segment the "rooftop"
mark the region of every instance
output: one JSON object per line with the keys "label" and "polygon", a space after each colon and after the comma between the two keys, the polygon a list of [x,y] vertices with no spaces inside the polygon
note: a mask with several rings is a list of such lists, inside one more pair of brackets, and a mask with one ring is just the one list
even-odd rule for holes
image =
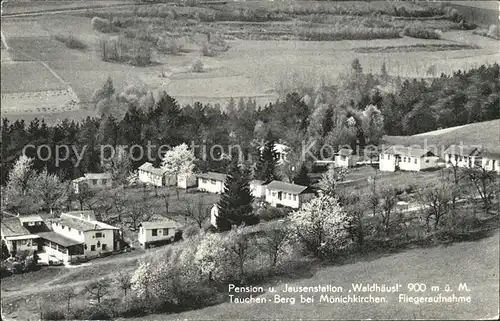
{"label": "rooftop", "polygon": [[19,219],[22,224],[32,222],[42,222],[44,221],[40,215],[28,215],[24,216],[19,216]]}
{"label": "rooftop", "polygon": [[273,181],[267,185],[267,188],[271,190],[277,190],[282,191],[289,192],[293,194],[299,194],[305,191],[308,187],[306,186],[298,185],[274,180],[276,181]]}
{"label": "rooftop", "polygon": [[41,238],[45,239],[62,246],[65,247],[69,247],[74,245],[83,244],[83,242],[76,241],[74,240],[61,235],[55,232],[51,231],[52,232],[48,232],[38,233],[38,234]]}
{"label": "rooftop", "polygon": [[154,174],[155,175],[163,176],[165,174],[166,170],[161,168],[155,168],[152,163],[147,162],[143,164],[138,168],[139,170]]}
{"label": "rooftop", "polygon": [[383,154],[399,155],[402,156],[413,157],[418,158],[426,156],[436,156],[436,155],[428,150],[419,148],[408,147],[398,146],[392,146],[383,151]]}
{"label": "rooftop", "polygon": [[351,149],[344,148],[340,149],[337,153],[338,155],[345,156],[349,156],[353,154],[353,150]]}
{"label": "rooftop", "polygon": [[91,179],[112,179],[111,174],[107,173],[85,173],[84,176],[74,179],[73,182],[79,182]]}
{"label": "rooftop", "polygon": [[[73,228],[79,231],[101,230],[106,229],[120,229],[111,225],[95,220],[95,216],[93,211],[76,211],[74,212],[62,213],[60,218],[52,221],[68,227]],[[79,212],[81,216],[78,216]]]}
{"label": "rooftop", "polygon": [[169,219],[163,219],[165,220],[157,221],[153,221],[141,222],[139,226],[141,226],[145,229],[149,229],[170,228],[179,228],[183,226],[182,224],[176,221]]}
{"label": "rooftop", "polygon": [[227,175],[225,174],[214,172],[209,172],[205,173],[197,174],[198,179],[199,178],[212,179],[220,181],[225,181]]}
{"label": "rooftop", "polygon": [[3,217],[1,223],[1,232],[4,237],[10,236],[29,235],[30,233],[23,225],[19,219],[18,217]]}
{"label": "rooftop", "polygon": [[464,156],[473,156],[477,155],[481,152],[480,151],[477,147],[461,145],[457,145],[453,144],[448,147],[444,152],[444,154],[450,154]]}

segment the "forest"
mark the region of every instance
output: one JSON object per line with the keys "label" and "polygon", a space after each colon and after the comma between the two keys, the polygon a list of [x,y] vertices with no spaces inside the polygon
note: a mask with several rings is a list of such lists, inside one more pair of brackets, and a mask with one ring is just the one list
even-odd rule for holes
{"label": "forest", "polygon": [[[412,135],[437,129],[500,118],[500,102],[499,65],[484,66],[464,72],[460,71],[431,80],[421,79],[405,80],[387,75],[384,65],[380,74],[364,73],[358,60],[354,60],[349,74],[343,76],[341,82],[336,87],[319,85],[315,88],[302,87],[274,103],[258,107],[253,100],[230,100],[227,106],[205,104],[201,102],[191,105],[181,106],[165,92],[155,100],[150,92],[137,99],[131,99],[133,90],[128,89],[128,95],[116,93],[110,78],[95,94],[95,105],[103,112],[100,118],[88,118],[81,122],[65,120],[54,126],[48,126],[43,119],[36,119],[27,124],[22,120],[11,122],[4,118],[1,125],[2,181],[3,186],[15,161],[23,152],[24,147],[30,144],[35,147],[26,149],[26,156],[35,158],[33,166],[37,171],[46,168],[49,173],[56,173],[63,179],[76,178],[87,172],[99,172],[103,170],[100,157],[101,145],[152,146],[152,155],[158,155],[156,148],[162,145],[174,146],[183,143],[209,147],[216,145],[226,146],[239,145],[246,160],[250,161],[266,138],[271,137],[292,147],[291,153],[297,156],[304,142],[316,141],[314,152],[319,155],[321,145],[339,146],[348,145],[353,146],[378,145],[383,135]],[[230,150],[218,150],[217,160],[209,159],[198,154],[197,171],[209,170],[225,172],[230,160],[218,156],[231,155]],[[66,150],[56,146],[68,146],[70,157],[56,164],[55,152],[62,153]],[[130,155],[134,157],[133,167],[137,169],[146,159],[147,155]],[[77,153],[85,148],[85,152],[80,163],[76,165]],[[117,109],[121,109],[124,116],[118,116]],[[158,157],[152,160],[158,165],[160,161]],[[43,145],[40,152],[37,158],[37,148]],[[201,148],[195,153],[203,153]]]}

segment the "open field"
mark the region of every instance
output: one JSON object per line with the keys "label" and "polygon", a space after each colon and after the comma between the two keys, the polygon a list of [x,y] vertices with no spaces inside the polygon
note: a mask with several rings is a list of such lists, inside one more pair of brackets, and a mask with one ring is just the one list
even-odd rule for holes
{"label": "open field", "polygon": [[[174,21],[157,17],[149,6],[140,6],[136,13],[138,28],[147,28],[150,24],[154,30],[166,30],[173,34],[177,32],[190,34],[186,52],[175,55],[166,55],[153,50],[152,55],[153,64],[147,67],[133,67],[127,64],[102,61],[96,49],[100,39],[116,37],[116,34],[102,34],[92,28],[90,22],[92,14],[55,14],[21,18],[5,17],[2,21],[2,31],[8,43],[10,60],[25,61],[42,60],[69,85],[82,103],[88,105],[93,93],[110,76],[118,93],[129,85],[143,85],[155,92],[166,91],[183,105],[197,102],[226,105],[229,98],[254,98],[259,106],[274,101],[279,97],[278,88],[294,89],[304,84],[314,86],[320,82],[327,84],[335,84],[341,74],[347,72],[353,58],[359,58],[365,72],[378,73],[382,64],[386,64],[389,74],[404,77],[436,77],[442,73],[449,74],[458,69],[464,70],[499,61],[498,42],[492,39],[472,35],[472,31],[446,31],[441,40],[419,39],[406,37],[394,39],[322,41],[278,40],[267,41],[251,40],[246,36],[281,30],[290,35],[316,28],[322,29],[342,23],[363,21],[366,25],[384,28],[384,24],[391,23],[399,29],[411,21],[405,16],[389,17],[395,13],[389,10],[392,5],[384,1],[375,1],[369,3],[347,2],[342,5],[324,2],[312,3],[292,2],[288,3],[274,2],[250,1],[243,3],[229,3],[229,14],[240,7],[256,10],[263,5],[263,11],[278,15],[297,15],[306,21],[283,20],[254,22],[248,17],[236,15],[235,20],[210,22],[202,16],[194,36],[189,33],[194,30],[189,19],[197,11],[209,15],[217,11],[209,7],[197,8],[160,5],[167,14],[174,7],[179,17]],[[228,32],[229,50],[212,57],[202,57],[200,47],[206,37],[205,30],[212,32]],[[83,50],[70,49],[54,39],[54,35],[70,35],[76,35],[89,49]],[[16,88],[24,71],[4,76],[2,71],[2,88]],[[447,30],[451,20],[437,19],[424,21],[430,26]],[[129,7],[106,9],[112,14],[126,18],[133,13]],[[195,59],[201,59],[206,72],[194,73],[189,69]],[[383,13],[379,21],[367,15],[372,9]],[[320,10],[330,12],[326,17],[313,17]],[[230,31],[247,33],[239,38]],[[431,66],[435,71],[432,75],[427,72]],[[405,3],[410,8],[417,8],[413,4]],[[75,117],[79,118],[80,113],[75,111]],[[103,9],[94,12],[107,12]]]}
{"label": "open field", "polygon": [[[474,242],[466,242],[431,248],[407,250],[396,254],[390,254],[375,258],[356,261],[350,264],[320,268],[309,278],[297,280],[280,280],[272,284],[263,285],[266,292],[260,296],[272,301],[274,294],[267,292],[267,286],[275,286],[277,293],[283,296],[296,298],[296,304],[276,303],[272,302],[261,304],[252,303],[244,304],[226,303],[193,311],[168,315],[154,315],[132,319],[119,319],[123,321],[182,319],[194,320],[255,319],[470,319],[493,319],[498,317],[499,305],[499,265],[498,261],[499,251],[499,232],[495,230],[493,236]],[[286,286],[314,286],[330,284],[343,287],[343,293],[328,293],[335,296],[347,295],[352,283],[379,284],[393,285],[397,283],[402,285],[401,293],[380,293],[372,294],[386,297],[388,302],[384,304],[332,304],[319,302],[320,293],[306,293],[301,295],[315,297],[315,302],[310,304],[300,303],[300,293],[280,293]],[[407,284],[416,282],[427,284],[427,292],[418,295],[452,295],[442,290],[447,283],[456,296],[462,295],[471,296],[471,303],[426,303],[420,305],[398,302],[398,294],[416,295],[408,291]],[[458,292],[458,283],[466,283],[471,292]],[[441,287],[438,292],[430,293],[429,288],[435,285]]]}
{"label": "open field", "polygon": [[8,79],[17,79],[17,82],[2,81],[1,86],[1,90],[2,94],[9,93],[40,92],[50,90],[61,90],[66,88],[66,85],[49,72],[42,64],[35,62],[25,62],[21,63],[14,63],[2,64],[1,73],[1,78],[5,80]]}
{"label": "open field", "polygon": [[2,15],[24,14],[29,13],[41,12],[58,10],[81,9],[86,9],[122,5],[134,4],[135,0],[108,0],[104,1],[96,0],[88,0],[84,1],[72,0],[38,1],[15,1],[5,1],[2,5]]}
{"label": "open field", "polygon": [[412,136],[386,136],[384,139],[384,144],[389,145],[398,144],[407,146],[412,145],[417,145],[431,147],[436,146],[439,153],[442,153],[450,144],[458,144],[480,146],[498,151],[500,144],[500,120],[494,120],[485,122],[469,124],[469,125],[453,127]]}

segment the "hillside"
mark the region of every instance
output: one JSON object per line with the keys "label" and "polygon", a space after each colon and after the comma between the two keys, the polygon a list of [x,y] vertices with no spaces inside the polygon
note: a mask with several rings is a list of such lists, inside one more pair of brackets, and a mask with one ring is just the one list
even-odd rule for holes
{"label": "hillside", "polygon": [[385,136],[382,142],[386,145],[419,145],[423,147],[426,146],[433,145],[437,146],[440,151],[442,151],[452,144],[476,145],[480,145],[487,149],[500,151],[500,120],[492,120],[494,121],[489,121],[454,127],[429,132],[411,136]]}

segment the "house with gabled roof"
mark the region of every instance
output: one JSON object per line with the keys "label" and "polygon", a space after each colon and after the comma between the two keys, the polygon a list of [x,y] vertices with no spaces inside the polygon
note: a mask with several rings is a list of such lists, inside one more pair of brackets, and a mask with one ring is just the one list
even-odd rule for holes
{"label": "house with gabled roof", "polygon": [[481,154],[481,166],[486,170],[490,171],[494,171],[498,173],[500,173],[500,150],[495,150],[489,149],[487,150],[483,150]]}
{"label": "house with gabled roof", "polygon": [[481,150],[477,147],[472,146],[456,145],[451,145],[443,152],[445,157],[446,167],[450,167],[454,166],[468,168],[472,168],[481,164]]}
{"label": "house with gabled roof", "polygon": [[353,150],[349,148],[341,148],[335,155],[334,160],[335,158],[335,166],[338,167],[342,167],[346,168],[351,167],[356,167],[359,156],[355,155]]}
{"label": "house with gabled roof", "polygon": [[180,223],[171,219],[166,219],[166,218],[160,221],[153,221],[143,222],[139,224],[138,241],[145,249],[152,245],[157,245],[166,244],[174,241],[178,239],[182,230],[183,225]]}
{"label": "house with gabled roof", "polygon": [[19,216],[15,216],[3,214],[0,226],[1,239],[4,241],[10,254],[13,256],[19,251],[35,251],[40,250],[39,244],[40,235],[32,234],[27,227],[28,224],[35,223],[28,219],[21,220]]}
{"label": "house with gabled roof", "polygon": [[162,168],[158,168],[154,167],[152,163],[147,162],[143,164],[138,168],[138,178],[140,182],[151,185],[160,187],[163,186],[175,186],[177,183],[175,176],[166,175],[166,170]]}
{"label": "house with gabled roof", "polygon": [[72,184],[75,194],[78,194],[83,187],[84,186],[92,190],[97,190],[104,189],[112,187],[112,178],[111,174],[107,173],[86,173],[82,177],[72,180]]}
{"label": "house with gabled roof", "polygon": [[225,181],[227,176],[228,175],[224,174],[215,172],[207,172],[205,173],[197,174],[198,184],[198,190],[212,193],[216,193],[221,194],[224,190]]}
{"label": "house with gabled roof", "polygon": [[266,185],[266,191],[265,200],[273,206],[284,206],[294,208],[296,209],[300,207],[302,203],[306,202],[313,197],[313,195],[308,187],[304,186],[275,180]]}
{"label": "house with gabled roof", "polygon": [[[72,255],[80,255],[89,258],[98,256],[102,253],[106,253],[119,250],[121,245],[121,232],[119,228],[110,225],[96,220],[95,216],[93,211],[72,211],[70,212],[62,213],[59,218],[51,220],[52,232],[45,234],[41,234],[41,237],[57,245],[57,249],[63,254],[71,255],[67,248],[72,246],[75,251]],[[63,259],[67,259],[70,257],[64,256]],[[54,245],[47,244],[49,247]]]}
{"label": "house with gabled roof", "polygon": [[388,171],[393,172],[397,170],[412,171],[419,171],[438,167],[439,157],[432,152],[426,149],[401,146],[392,146],[382,151],[379,157],[379,169],[382,171]]}

